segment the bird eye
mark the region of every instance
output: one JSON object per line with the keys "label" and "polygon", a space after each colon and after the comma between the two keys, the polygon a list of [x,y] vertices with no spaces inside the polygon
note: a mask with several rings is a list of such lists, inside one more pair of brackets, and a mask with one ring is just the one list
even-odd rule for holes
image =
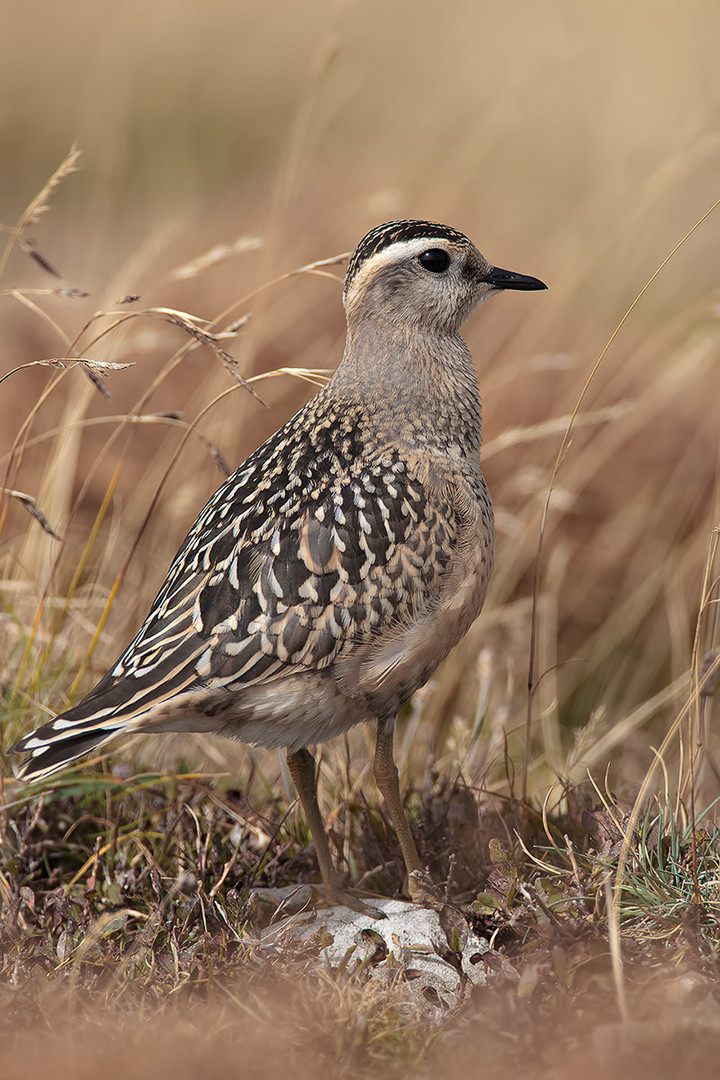
{"label": "bird eye", "polygon": [[423,268],[433,273],[443,273],[448,267],[450,263],[450,258],[446,251],[439,249],[431,249],[418,256],[418,260]]}

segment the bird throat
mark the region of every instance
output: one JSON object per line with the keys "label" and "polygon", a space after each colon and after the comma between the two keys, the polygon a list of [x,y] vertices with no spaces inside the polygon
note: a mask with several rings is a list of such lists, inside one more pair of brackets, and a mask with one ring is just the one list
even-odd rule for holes
{"label": "bird throat", "polygon": [[326,389],[333,396],[363,402],[376,428],[395,442],[424,447],[429,451],[456,456],[461,450],[463,455],[480,450],[482,413],[477,380],[471,355],[464,341],[457,332],[440,335],[414,332],[411,337],[403,333],[379,334],[366,324],[350,334],[342,361]]}

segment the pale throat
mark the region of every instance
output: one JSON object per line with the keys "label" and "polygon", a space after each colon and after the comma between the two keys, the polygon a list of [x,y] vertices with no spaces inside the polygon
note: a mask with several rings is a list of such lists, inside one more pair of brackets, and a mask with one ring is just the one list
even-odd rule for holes
{"label": "pale throat", "polygon": [[[478,450],[480,446],[482,413],[476,376],[471,354],[458,332],[442,333],[380,327],[375,320],[364,320],[358,325],[349,327],[345,354],[327,389],[335,395],[363,401],[370,415],[380,427],[396,430],[401,442],[405,433],[413,443],[419,441],[450,454]],[[401,425],[406,422],[412,427],[406,433]]]}

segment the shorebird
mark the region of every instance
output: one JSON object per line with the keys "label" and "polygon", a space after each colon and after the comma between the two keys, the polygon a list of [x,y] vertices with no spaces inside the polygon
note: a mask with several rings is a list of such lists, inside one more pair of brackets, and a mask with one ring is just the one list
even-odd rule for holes
{"label": "shorebird", "polygon": [[399,839],[413,899],[423,895],[423,867],[404,811],[393,754],[393,735],[399,708],[422,686],[480,613],[493,566],[494,526],[491,499],[480,467],[481,407],[473,362],[459,328],[481,302],[503,290],[544,290],[541,280],[493,267],[464,234],[444,225],[406,219],[380,225],[365,236],[350,259],[343,289],[348,332],[343,358],[329,382],[221,485],[201,512],[179,550],[140,630],[116,663],[83,700],[19,741],[13,750],[30,752],[20,774],[29,779],[44,777],[117,736],[142,732],[208,732],[263,747],[286,747],[289,768],[307,818],[328,900],[346,900],[348,895],[332,861],[316,794],[315,760],[308,748],[365,721],[377,726],[374,774]]}

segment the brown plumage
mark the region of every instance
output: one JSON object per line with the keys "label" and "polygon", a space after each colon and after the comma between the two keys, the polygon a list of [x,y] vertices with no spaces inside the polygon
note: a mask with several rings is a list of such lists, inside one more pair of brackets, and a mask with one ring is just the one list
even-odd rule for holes
{"label": "brown plumage", "polygon": [[350,259],[343,296],[349,324],[344,358],[329,383],[217,489],[186,537],[141,629],[118,661],[84,700],[21,740],[13,750],[30,752],[20,774],[30,779],[46,776],[115,736],[128,732],[207,731],[261,746],[284,746],[312,831],[327,894],[340,894],[316,803],[314,765],[305,748],[368,720],[379,725],[374,771],[396,826],[411,881],[422,869],[403,813],[392,756],[392,735],[397,712],[465,632],[480,611],[492,568],[494,533],[491,503],[480,468],[481,411],[473,364],[458,327],[484,298],[501,289],[541,289],[541,281],[492,268],[464,235],[441,224],[409,221],[385,223],[366,236]]}

